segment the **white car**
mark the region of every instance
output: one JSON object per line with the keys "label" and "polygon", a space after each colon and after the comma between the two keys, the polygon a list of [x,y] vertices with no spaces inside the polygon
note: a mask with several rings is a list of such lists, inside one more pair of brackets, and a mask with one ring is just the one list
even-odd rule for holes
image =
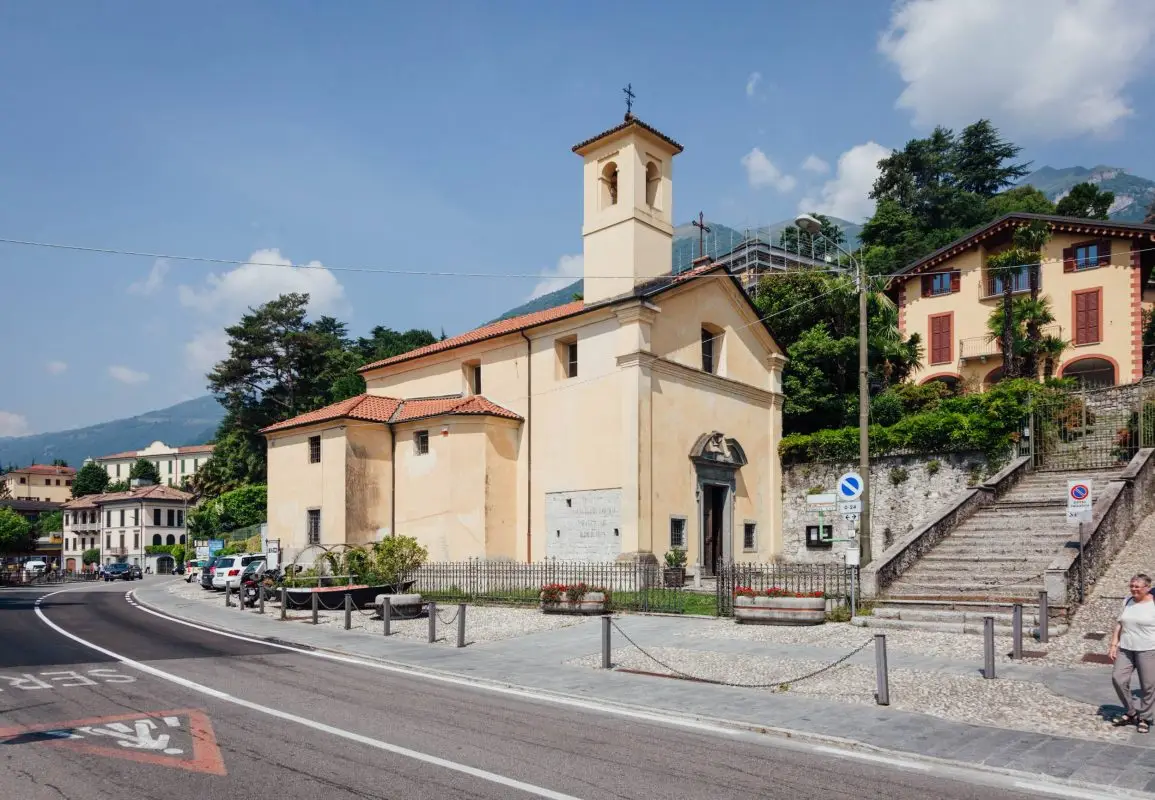
{"label": "white car", "polygon": [[47,563],[41,559],[34,559],[24,562],[23,567],[24,571],[28,573],[37,574],[44,573],[47,569]]}
{"label": "white car", "polygon": [[261,554],[222,556],[213,567],[212,587],[217,590],[223,590],[227,587],[233,590],[239,589],[244,568],[253,562],[265,560],[265,556]]}

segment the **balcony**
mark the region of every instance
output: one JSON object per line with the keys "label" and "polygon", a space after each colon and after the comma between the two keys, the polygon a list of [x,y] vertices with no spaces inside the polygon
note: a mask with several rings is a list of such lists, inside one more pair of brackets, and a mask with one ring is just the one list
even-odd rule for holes
{"label": "balcony", "polygon": [[103,552],[105,555],[118,556],[127,556],[129,552],[128,548],[121,546],[117,547],[109,547],[103,548]]}
{"label": "balcony", "polygon": [[[1001,297],[1003,292],[1003,283],[1001,275],[984,271],[983,279],[980,284],[980,299],[987,300]],[[1011,273],[1011,286],[1012,294],[1021,294],[1029,291],[1029,282],[1028,271],[1025,266]],[[1039,288],[1042,289],[1042,270],[1039,269]]]}
{"label": "balcony", "polygon": [[[974,337],[959,339],[959,365],[976,362],[981,363],[986,363],[991,360],[1001,361],[1002,355],[1001,339],[993,339],[989,336]],[[1040,330],[1041,335],[1062,338],[1062,327],[1057,324],[1049,324]]]}

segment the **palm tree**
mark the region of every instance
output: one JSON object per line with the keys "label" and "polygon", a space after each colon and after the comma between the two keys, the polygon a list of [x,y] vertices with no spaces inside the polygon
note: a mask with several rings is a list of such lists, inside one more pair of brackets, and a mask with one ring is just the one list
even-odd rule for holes
{"label": "palm tree", "polygon": [[[1043,249],[1050,237],[1050,230],[1047,223],[1040,221],[1034,221],[1016,229],[1013,235],[1015,248],[1024,258],[1024,263],[1028,264],[1028,274],[1030,303],[1038,309],[1040,284],[1039,275]],[[1039,322],[1041,316],[1051,316],[1050,323],[1054,321],[1047,307],[1044,315],[1033,313],[1026,318],[1026,338],[1031,345],[1027,351],[1023,367],[1024,374],[1032,378],[1037,378],[1038,373],[1037,350],[1040,340],[1041,326],[1050,322]]]}
{"label": "palm tree", "polygon": [[1021,262],[1018,250],[1013,247],[1008,250],[991,256],[987,260],[988,273],[1001,280],[1002,296],[1002,306],[1001,325],[993,338],[1002,342],[1003,360],[1002,374],[1004,378],[1015,377],[1017,373],[1015,356],[1014,323],[1012,306],[1013,272]]}
{"label": "palm tree", "polygon": [[994,309],[987,320],[988,340],[1001,342],[1004,358],[1004,376],[1008,375],[1005,366],[1008,360],[1013,364],[1013,374],[1038,380],[1037,366],[1041,359],[1045,378],[1052,377],[1055,365],[1068,343],[1055,334],[1037,335],[1033,340],[1027,333],[1032,330],[1038,332],[1055,322],[1049,298],[1044,296],[1035,300],[1025,297],[1016,299],[1012,305],[1011,343],[1008,352],[1004,309]]}

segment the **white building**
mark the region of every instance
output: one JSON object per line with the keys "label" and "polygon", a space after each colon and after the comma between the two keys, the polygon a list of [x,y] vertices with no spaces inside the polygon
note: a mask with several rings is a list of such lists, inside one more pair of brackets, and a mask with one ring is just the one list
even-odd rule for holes
{"label": "white building", "polygon": [[124,452],[96,458],[95,462],[106,470],[111,481],[115,482],[128,479],[131,468],[137,460],[143,458],[152,462],[157,469],[162,483],[169,486],[180,487],[184,480],[192,477],[213,453],[214,445],[202,445],[171,447],[160,441],[155,441],[147,447],[141,450]]}
{"label": "white building", "polygon": [[146,553],[146,547],[153,545],[187,544],[186,518],[193,496],[170,486],[149,485],[135,487],[127,492],[82,496],[63,505],[63,567],[69,570],[82,570],[82,555],[86,550],[95,548],[101,551],[100,563],[107,564],[119,561],[151,568],[155,572],[169,572],[173,566],[171,556]]}

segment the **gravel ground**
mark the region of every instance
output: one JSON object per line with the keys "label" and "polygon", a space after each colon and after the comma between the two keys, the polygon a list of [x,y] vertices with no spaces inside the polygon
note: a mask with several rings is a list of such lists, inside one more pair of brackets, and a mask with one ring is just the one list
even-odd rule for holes
{"label": "gravel ground", "polygon": [[[1056,695],[1035,683],[1003,679],[993,680],[932,672],[891,669],[890,674],[891,708],[988,726],[1107,741],[1126,742],[1134,735],[1129,729],[1115,729],[1097,716],[1097,708]],[[791,679],[784,689],[762,689],[857,704],[874,704],[875,676],[873,668],[845,664],[803,681],[792,680],[826,665],[821,662],[752,657],[663,647],[650,648],[647,652],[674,669],[702,678],[757,686]],[[613,651],[614,666],[663,674],[674,674],[631,646]],[[600,668],[600,656],[588,656],[567,663],[592,668]]]}
{"label": "gravel ground", "polygon": [[[538,609],[470,605],[467,610],[467,644],[483,644],[576,625],[586,621],[584,617],[542,614]],[[428,618],[423,617],[412,620],[391,620],[391,635],[404,639],[426,642],[428,637]],[[198,584],[188,584],[181,580],[169,588],[170,592],[183,598],[224,605],[223,593],[201,589]],[[437,645],[456,645],[456,606],[440,607],[438,612]],[[372,611],[355,609],[351,621],[351,633],[382,635],[383,621]],[[320,625],[344,626],[344,610],[330,611],[321,610],[318,616]],[[289,610],[289,621],[298,624],[310,624],[311,610]],[[280,606],[276,603],[266,603],[266,618],[273,624],[279,623]],[[329,603],[341,602],[339,598],[326,598]]]}

